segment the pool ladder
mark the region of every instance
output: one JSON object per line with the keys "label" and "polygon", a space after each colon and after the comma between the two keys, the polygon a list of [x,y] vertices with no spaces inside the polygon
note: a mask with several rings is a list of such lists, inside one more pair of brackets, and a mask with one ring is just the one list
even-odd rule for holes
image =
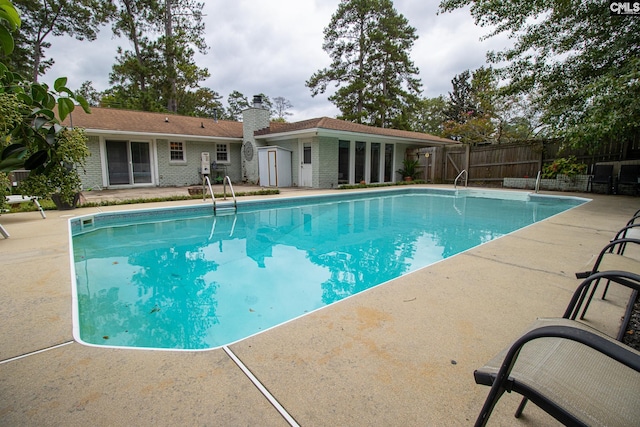
{"label": "pool ladder", "polygon": [[[237,201],[235,193],[229,176],[225,176],[223,180],[223,200],[227,200],[226,188],[228,183],[233,200],[233,204],[227,204],[219,206],[217,204],[217,200],[214,194],[211,183],[209,177],[205,174],[203,182],[203,188],[205,184],[207,185],[212,198],[212,200],[214,215],[216,215],[223,212],[228,213],[237,213]],[[206,198],[206,191],[203,191],[203,202]]]}
{"label": "pool ladder", "polygon": [[458,188],[457,187],[457,182],[460,177],[464,174],[465,174],[465,178],[464,185],[466,188],[468,185],[468,173],[466,169],[463,169],[457,176],[454,181],[454,189]]}

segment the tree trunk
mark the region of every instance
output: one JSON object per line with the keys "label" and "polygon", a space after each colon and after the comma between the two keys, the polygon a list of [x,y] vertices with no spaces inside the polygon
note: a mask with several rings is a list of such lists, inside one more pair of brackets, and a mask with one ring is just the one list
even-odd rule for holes
{"label": "tree trunk", "polygon": [[167,107],[168,111],[175,113],[177,112],[177,98],[175,59],[175,44],[173,39],[172,16],[172,0],[165,0],[165,36],[166,40],[165,51],[165,56],[167,68],[168,91],[167,98]]}

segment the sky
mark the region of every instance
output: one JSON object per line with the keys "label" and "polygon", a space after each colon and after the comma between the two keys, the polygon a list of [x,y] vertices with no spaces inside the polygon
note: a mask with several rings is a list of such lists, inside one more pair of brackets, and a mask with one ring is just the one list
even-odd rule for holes
{"label": "sky", "polygon": [[[205,0],[204,13],[207,54],[196,54],[195,61],[199,67],[207,68],[211,76],[201,83],[200,87],[207,87],[219,93],[225,106],[227,97],[235,89],[251,100],[253,95],[263,93],[271,98],[282,97],[290,101],[293,106],[287,119],[292,122],[321,117],[336,117],[340,112],[328,99],[333,86],[329,86],[327,93],[312,97],[305,83],[314,73],[330,65],[330,57],[322,48],[324,33],[341,0]],[[481,41],[490,30],[475,25],[469,11],[464,9],[449,13],[437,15],[439,0],[394,0],[394,6],[416,30],[418,37],[410,53],[410,57],[418,68],[424,96],[430,98],[448,94],[452,89],[451,80],[466,69],[473,70],[486,64],[486,51],[503,49],[511,44],[505,34]],[[109,87],[108,77],[115,59],[117,46],[131,51],[130,41],[112,36],[110,27],[104,27],[95,41],[78,41],[71,37],[56,37],[49,39],[53,46],[45,53],[57,62],[40,80],[50,84],[58,77],[69,77],[68,86],[75,90],[85,81],[90,80],[96,90],[103,91]]]}

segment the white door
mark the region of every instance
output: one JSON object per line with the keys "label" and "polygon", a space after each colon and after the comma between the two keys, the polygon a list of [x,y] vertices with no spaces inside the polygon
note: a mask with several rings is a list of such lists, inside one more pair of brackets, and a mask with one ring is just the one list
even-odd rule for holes
{"label": "white door", "polygon": [[275,150],[268,150],[268,161],[269,181],[268,186],[278,186],[277,169],[277,154]]}
{"label": "white door", "polygon": [[303,143],[302,152],[300,172],[300,187],[312,187],[312,158],[311,143]]}

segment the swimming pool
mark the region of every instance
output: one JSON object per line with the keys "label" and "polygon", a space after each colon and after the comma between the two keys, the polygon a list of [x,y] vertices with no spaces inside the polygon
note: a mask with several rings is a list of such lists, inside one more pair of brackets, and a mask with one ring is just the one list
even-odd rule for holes
{"label": "swimming pool", "polygon": [[588,199],[532,195],[520,192],[460,190],[456,191],[411,188],[308,197],[268,199],[261,201],[239,201],[237,213],[214,216],[210,204],[195,206],[97,214],[70,219],[70,230],[74,303],[74,339],[89,345],[161,349],[200,350],[215,348],[240,340],[454,255],[581,204]]}

